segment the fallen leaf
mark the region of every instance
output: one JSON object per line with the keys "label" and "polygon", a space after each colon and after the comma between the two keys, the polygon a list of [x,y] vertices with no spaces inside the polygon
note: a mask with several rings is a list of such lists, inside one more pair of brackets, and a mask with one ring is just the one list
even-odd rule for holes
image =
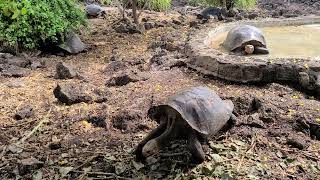
{"label": "fallen leaf", "polygon": [[119,175],[123,173],[124,171],[125,173],[126,167],[122,162],[119,162],[115,164],[115,171],[117,175]]}
{"label": "fallen leaf", "polygon": [[92,169],[92,167],[90,166],[86,168],[83,168],[83,170],[86,174],[86,172],[90,172]]}
{"label": "fallen leaf", "polygon": [[59,170],[60,175],[63,177],[67,175],[73,168],[74,167],[60,167]]}
{"label": "fallen leaf", "polygon": [[43,164],[43,162],[38,160],[39,159],[37,159],[33,157],[29,158],[21,160],[21,164],[25,166],[30,166]]}
{"label": "fallen leaf", "polygon": [[42,180],[43,172],[41,170],[37,170],[39,171],[36,171],[33,175],[32,179],[35,180]]}
{"label": "fallen leaf", "polygon": [[9,151],[13,153],[19,153],[23,152],[23,149],[15,145],[9,145],[8,148]]}
{"label": "fallen leaf", "polygon": [[146,160],[147,164],[150,165],[155,163],[158,162],[158,159],[155,158],[151,156],[149,157],[147,157]]}
{"label": "fallen leaf", "polygon": [[223,144],[216,144],[211,141],[209,143],[209,147],[218,152],[220,152],[227,149]]}
{"label": "fallen leaf", "polygon": [[218,154],[210,154],[210,155],[216,164],[217,163],[222,161],[222,160],[221,156]]}
{"label": "fallen leaf", "polygon": [[139,170],[144,167],[144,164],[140,163],[142,162],[137,162],[133,160],[132,159],[132,163],[136,170]]}
{"label": "fallen leaf", "polygon": [[202,173],[206,175],[211,175],[214,170],[214,169],[211,163],[209,163],[211,164],[207,163],[203,165],[202,169]]}
{"label": "fallen leaf", "polygon": [[250,180],[259,180],[260,178],[254,175],[250,174],[249,173],[248,178]]}

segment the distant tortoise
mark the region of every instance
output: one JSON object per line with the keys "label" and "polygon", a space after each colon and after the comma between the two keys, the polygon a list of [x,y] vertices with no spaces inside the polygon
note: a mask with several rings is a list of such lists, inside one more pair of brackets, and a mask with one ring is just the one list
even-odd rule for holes
{"label": "distant tortoise", "polygon": [[229,31],[226,39],[223,44],[223,46],[227,48],[230,51],[235,52],[239,52],[247,54],[268,54],[269,52],[266,46],[266,42],[263,34],[262,31],[257,28],[253,26],[247,25],[241,25],[234,28]]}
{"label": "distant tortoise", "polygon": [[169,98],[166,104],[160,105],[149,109],[148,113],[151,119],[157,120],[156,121],[161,124],[154,130],[141,142],[139,144],[136,149],[136,156],[138,160],[142,160],[147,157],[157,153],[173,139],[188,139],[188,147],[193,157],[193,159],[196,163],[200,163],[204,161],[205,157],[200,141],[207,137],[215,134],[230,120],[235,120],[235,116],[232,114],[234,106],[231,100],[222,100],[216,93],[209,89],[204,87],[195,87],[180,92]]}
{"label": "distant tortoise", "polygon": [[88,4],[90,5],[86,5],[85,9],[87,13],[87,14],[89,17],[93,17],[95,18],[101,16],[103,16],[103,18],[106,14],[105,10],[103,10],[103,9],[100,5],[94,4]]}

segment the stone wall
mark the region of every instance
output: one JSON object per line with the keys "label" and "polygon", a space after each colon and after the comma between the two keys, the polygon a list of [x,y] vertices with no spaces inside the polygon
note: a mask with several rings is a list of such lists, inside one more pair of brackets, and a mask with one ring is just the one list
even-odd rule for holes
{"label": "stone wall", "polygon": [[310,17],[305,17],[286,19],[266,19],[262,21],[241,21],[233,23],[221,24],[214,24],[207,27],[192,34],[190,39],[186,47],[186,52],[189,57],[187,62],[187,66],[204,74],[211,75],[225,80],[243,83],[258,82],[270,83],[275,82],[299,83],[303,88],[314,92],[315,94],[320,96],[320,59],[300,59],[288,58],[266,59],[260,59],[256,57],[244,56],[238,56],[224,53],[210,47],[211,40],[219,33],[227,31],[237,25],[242,24],[247,24],[259,27],[274,26],[299,25],[316,23],[320,23],[320,17],[314,16],[308,16]]}

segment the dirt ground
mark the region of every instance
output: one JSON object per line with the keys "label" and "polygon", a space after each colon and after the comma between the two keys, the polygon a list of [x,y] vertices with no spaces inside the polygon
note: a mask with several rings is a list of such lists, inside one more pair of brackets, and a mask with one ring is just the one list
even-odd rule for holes
{"label": "dirt ground", "polygon": [[[147,12],[142,15],[151,22],[161,22],[165,26],[151,29],[142,34],[125,34],[115,32],[111,25],[118,20],[118,14],[111,14],[106,18],[90,19],[91,33],[81,35],[83,41],[91,47],[88,51],[77,55],[59,56],[52,55],[36,56],[37,60],[46,61],[46,67],[32,70],[30,75],[18,78],[10,77],[0,77],[0,169],[0,179],[205,179],[320,179],[320,144],[319,140],[320,122],[320,101],[304,93],[289,85],[275,83],[271,84],[255,85],[235,84],[210,77],[206,77],[181,65],[171,65],[171,59],[182,60],[187,58],[183,52],[183,45],[188,39],[189,33],[198,29],[188,26],[196,18],[191,15],[186,16],[186,24],[174,10],[168,13]],[[147,111],[153,105],[163,103],[170,96],[180,90],[196,86],[206,86],[217,92],[223,99],[231,99],[235,105],[235,113],[238,119],[235,125],[228,130],[220,132],[214,139],[209,139],[205,145],[206,161],[199,165],[192,164],[184,141],[173,141],[170,146],[155,157],[148,158],[146,163],[136,162],[133,150],[146,134],[158,125],[147,117]],[[63,104],[55,98],[53,91],[57,84],[68,84],[70,83],[108,91],[107,100],[103,102],[81,103],[70,105]],[[145,78],[120,86],[106,86],[106,82],[116,73],[129,70],[137,71]],[[56,64],[61,61],[65,62],[75,67],[84,79],[59,80],[54,78]],[[14,118],[17,111],[23,107],[32,107],[34,112],[31,117],[20,120]],[[125,66],[114,67],[112,59],[118,62],[125,62]],[[161,43],[168,43],[172,45],[161,46]],[[173,19],[180,22],[171,23]]]}

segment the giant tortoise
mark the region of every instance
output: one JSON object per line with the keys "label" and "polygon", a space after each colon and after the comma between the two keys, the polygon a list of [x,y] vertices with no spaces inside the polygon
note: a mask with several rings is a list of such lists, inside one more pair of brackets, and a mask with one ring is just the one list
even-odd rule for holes
{"label": "giant tortoise", "polygon": [[139,161],[157,153],[173,139],[188,139],[188,147],[195,163],[200,163],[204,161],[205,156],[200,142],[209,136],[211,136],[218,132],[230,120],[235,120],[235,117],[232,112],[234,107],[232,101],[228,100],[223,100],[213,91],[208,88],[200,86],[184,90],[169,98],[167,103],[156,106],[149,109],[148,114],[150,118],[155,120],[161,124],[139,143],[136,149],[136,156]]}
{"label": "giant tortoise", "polygon": [[104,17],[106,16],[106,12],[105,11],[100,5],[94,4],[88,4],[90,5],[86,5],[85,9],[87,13],[88,17],[92,17],[95,18],[100,16]]}
{"label": "giant tortoise", "polygon": [[234,52],[239,52],[249,54],[268,54],[269,52],[267,48],[265,38],[262,32],[262,31],[255,27],[250,25],[240,25],[231,29],[228,33],[226,39],[223,43],[223,46],[227,48],[227,50]]}

